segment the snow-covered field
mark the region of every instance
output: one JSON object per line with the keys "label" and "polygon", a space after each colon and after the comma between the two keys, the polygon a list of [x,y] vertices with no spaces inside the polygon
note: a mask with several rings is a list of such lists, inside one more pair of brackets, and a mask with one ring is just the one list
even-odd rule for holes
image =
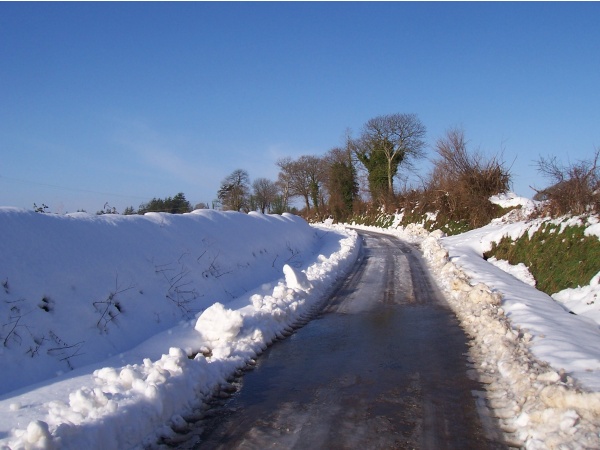
{"label": "snow-covered field", "polygon": [[[0,356],[4,370],[0,374],[0,448],[131,448],[153,445],[157,437],[173,435],[172,428],[185,426],[184,418],[238,369],[245,366],[271,342],[287,334],[296,324],[309,319],[336,281],[348,271],[358,256],[360,241],[354,231],[328,225],[310,226],[297,217],[199,211],[185,215],[149,214],[142,216],[47,215],[0,207],[0,326]],[[591,299],[598,291],[598,277],[576,291],[564,293],[566,307],[534,288],[526,268],[509,267],[503,262],[486,262],[481,254],[504,235],[520,236],[533,226],[513,214],[483,228],[454,237],[444,237],[440,232],[429,233],[417,226],[379,230],[418,243],[466,332],[472,337],[470,374],[487,385],[488,400],[510,443],[530,449],[563,448],[600,448],[600,331]],[[494,201],[525,203],[512,195]],[[597,224],[589,223],[589,233],[597,234]],[[587,315],[570,315],[568,309]]]}

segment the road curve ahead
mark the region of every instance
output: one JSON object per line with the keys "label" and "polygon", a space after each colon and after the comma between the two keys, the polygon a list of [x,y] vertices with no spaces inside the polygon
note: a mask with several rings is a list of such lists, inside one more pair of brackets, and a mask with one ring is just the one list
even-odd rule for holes
{"label": "road curve ahead", "polygon": [[286,339],[276,343],[259,358],[256,368],[241,377],[239,391],[210,411],[198,424],[200,442],[186,448],[211,449],[461,449],[506,449],[493,422],[481,414],[483,386],[466,376],[468,347],[466,337],[432,281],[418,249],[393,237],[360,231],[364,250],[356,268],[331,298],[320,315]]}

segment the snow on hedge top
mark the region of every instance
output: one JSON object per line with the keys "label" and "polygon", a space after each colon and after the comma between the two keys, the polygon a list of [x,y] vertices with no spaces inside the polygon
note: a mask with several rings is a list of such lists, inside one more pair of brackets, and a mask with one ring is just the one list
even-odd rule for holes
{"label": "snow on hedge top", "polygon": [[590,216],[587,220],[587,227],[584,234],[587,236],[595,236],[599,238],[600,238],[600,218],[597,216]]}
{"label": "snow on hedge top", "polygon": [[12,208],[0,208],[0,356],[4,370],[0,371],[0,395],[121,353],[164,330],[193,317],[214,303],[226,304],[240,295],[263,284],[281,279],[284,264],[301,268],[322,243],[318,232],[299,217],[288,214],[282,216],[201,210],[182,215],[151,213],[141,216],[72,214],[68,215],[41,214]]}
{"label": "snow on hedge top", "polygon": [[504,208],[508,208],[521,206],[525,210],[529,211],[534,209],[537,202],[527,198],[517,196],[515,193],[509,192],[505,193],[501,193],[490,197],[489,199],[491,203],[496,204]]}

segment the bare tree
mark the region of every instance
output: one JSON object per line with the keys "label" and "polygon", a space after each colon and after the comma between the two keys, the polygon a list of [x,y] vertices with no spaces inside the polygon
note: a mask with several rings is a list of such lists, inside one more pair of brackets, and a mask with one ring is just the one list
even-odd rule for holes
{"label": "bare tree", "polygon": [[277,182],[276,182],[281,193],[280,203],[279,208],[282,212],[288,210],[291,193],[291,188],[292,178],[290,168],[291,158],[287,157],[279,160],[277,164],[280,169]]}
{"label": "bare tree", "polygon": [[596,149],[591,159],[579,161],[566,166],[559,163],[556,157],[541,157],[537,162],[538,171],[553,182],[552,186],[542,190],[533,189],[537,192],[536,199],[549,201],[549,213],[557,215],[561,215],[569,213],[580,214],[591,211],[598,211],[600,207],[600,149]]}
{"label": "bare tree", "polygon": [[237,169],[229,175],[222,181],[221,186],[218,192],[218,198],[220,201],[224,210],[230,210],[239,211],[248,209],[248,201],[250,186],[249,175],[245,170]]}
{"label": "bare tree", "polygon": [[377,202],[381,202],[388,198],[393,196],[393,180],[400,165],[410,165],[412,159],[422,158],[424,154],[426,128],[415,114],[394,114],[380,116],[370,119],[364,126],[361,136],[354,143],[354,150],[358,159],[365,167],[369,173],[369,188],[371,192],[372,199]]}
{"label": "bare tree", "polygon": [[311,205],[311,201],[314,208],[318,212],[320,203],[322,199],[322,189],[325,176],[325,166],[320,158],[315,156],[302,156],[295,161],[288,157],[280,160],[276,163],[280,168],[279,181],[285,183],[289,190],[289,197],[299,196],[303,198],[306,206],[306,211],[310,213]]}
{"label": "bare tree", "polygon": [[277,184],[266,178],[257,178],[252,184],[254,201],[255,201],[258,208],[263,214],[271,210],[271,206],[279,194],[279,190]]}

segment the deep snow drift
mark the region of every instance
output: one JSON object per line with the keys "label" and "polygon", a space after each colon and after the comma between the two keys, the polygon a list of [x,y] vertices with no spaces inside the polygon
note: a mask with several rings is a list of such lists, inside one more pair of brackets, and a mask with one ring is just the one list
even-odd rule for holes
{"label": "deep snow drift", "polygon": [[357,258],[359,246],[355,232],[326,226],[312,227],[297,216],[227,213],[204,210],[182,215],[151,213],[141,216],[71,214],[65,217],[0,207],[0,283],[0,355],[3,369],[0,373],[0,444],[16,448],[129,448],[154,442],[162,435],[167,436],[182,422],[182,415],[188,414],[237,370],[253,360],[266,346],[308,317]]}

